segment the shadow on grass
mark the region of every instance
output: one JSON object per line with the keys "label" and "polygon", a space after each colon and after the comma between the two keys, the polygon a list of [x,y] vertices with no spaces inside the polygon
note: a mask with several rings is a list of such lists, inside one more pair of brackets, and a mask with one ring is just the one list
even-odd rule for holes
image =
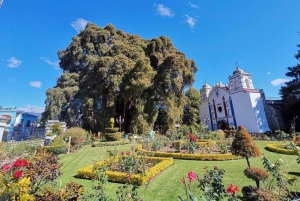
{"label": "shadow on grass", "polygon": [[300,172],[288,172],[288,174],[300,177]]}

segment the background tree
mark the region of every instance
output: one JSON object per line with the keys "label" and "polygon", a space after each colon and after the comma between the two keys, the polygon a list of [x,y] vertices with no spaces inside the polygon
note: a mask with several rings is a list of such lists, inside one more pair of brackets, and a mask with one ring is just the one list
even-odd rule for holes
{"label": "background tree", "polygon": [[[182,109],[185,104],[184,89],[192,85],[197,68],[194,61],[187,59],[184,54],[178,51],[167,37],[162,36],[158,38],[147,40],[135,35],[125,33],[110,24],[103,28],[97,26],[97,25],[89,23],[83,31],[73,38],[70,44],[66,49],[58,52],[60,63],[63,73],[59,79],[55,87],[47,90],[47,96],[45,113],[43,115],[44,120],[51,119],[56,117],[61,120],[69,122],[68,125],[72,125],[76,124],[76,117],[81,116],[82,124],[86,130],[91,130],[95,132],[104,130],[107,126],[111,117],[118,118],[120,115],[124,120],[124,126],[125,132],[143,133],[152,129],[158,115],[159,108],[163,108],[165,113],[166,121],[161,121],[168,125],[162,125],[166,128],[172,127],[176,118],[182,116]],[[71,84],[68,82],[72,80]]]}
{"label": "background tree", "polygon": [[[284,102],[284,106],[282,110],[283,114],[289,118],[292,127],[295,122],[296,129],[299,130],[300,124],[300,120],[299,116],[300,110],[300,65],[296,64],[295,66],[289,67],[287,68],[288,72],[285,74],[288,78],[289,77],[293,79],[285,83],[285,86],[282,86],[279,93],[281,97]],[[295,55],[295,57],[298,61],[300,58],[300,50],[298,50],[298,51]],[[300,44],[296,45],[299,49],[300,45]]]}
{"label": "background tree", "polygon": [[188,125],[195,125],[200,123],[200,116],[199,112],[200,100],[200,92],[194,88],[190,88],[185,94],[186,98],[186,104],[184,107],[184,109],[183,122]]}

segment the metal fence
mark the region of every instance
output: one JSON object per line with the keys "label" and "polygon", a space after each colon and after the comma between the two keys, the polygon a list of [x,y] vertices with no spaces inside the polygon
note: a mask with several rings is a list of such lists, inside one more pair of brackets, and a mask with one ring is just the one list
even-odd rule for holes
{"label": "metal fence", "polygon": [[30,127],[5,127],[5,129],[3,137],[3,141],[4,141],[8,142],[12,140],[16,141],[20,141],[36,139],[44,139],[45,137],[46,130],[44,128]]}

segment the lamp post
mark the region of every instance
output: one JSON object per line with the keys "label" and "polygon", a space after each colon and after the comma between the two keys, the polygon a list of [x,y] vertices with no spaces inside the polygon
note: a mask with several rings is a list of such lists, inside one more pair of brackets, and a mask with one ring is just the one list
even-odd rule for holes
{"label": "lamp post", "polygon": [[119,118],[116,118],[117,123],[119,123],[119,129],[121,133],[121,124],[124,123],[124,117],[123,119],[121,115],[119,115]]}

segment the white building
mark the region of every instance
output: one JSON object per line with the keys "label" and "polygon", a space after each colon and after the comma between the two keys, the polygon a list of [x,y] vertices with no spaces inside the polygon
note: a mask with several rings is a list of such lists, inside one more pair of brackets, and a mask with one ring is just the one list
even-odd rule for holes
{"label": "white building", "polygon": [[229,126],[233,126],[236,128],[240,125],[244,126],[248,132],[258,133],[271,131],[269,127],[265,112],[264,106],[261,95],[262,90],[255,90],[252,81],[252,74],[245,72],[238,67],[228,79],[230,81],[224,86],[220,83],[210,87],[206,82],[200,90],[201,97],[200,114],[201,122],[207,125],[209,130],[224,129]]}

